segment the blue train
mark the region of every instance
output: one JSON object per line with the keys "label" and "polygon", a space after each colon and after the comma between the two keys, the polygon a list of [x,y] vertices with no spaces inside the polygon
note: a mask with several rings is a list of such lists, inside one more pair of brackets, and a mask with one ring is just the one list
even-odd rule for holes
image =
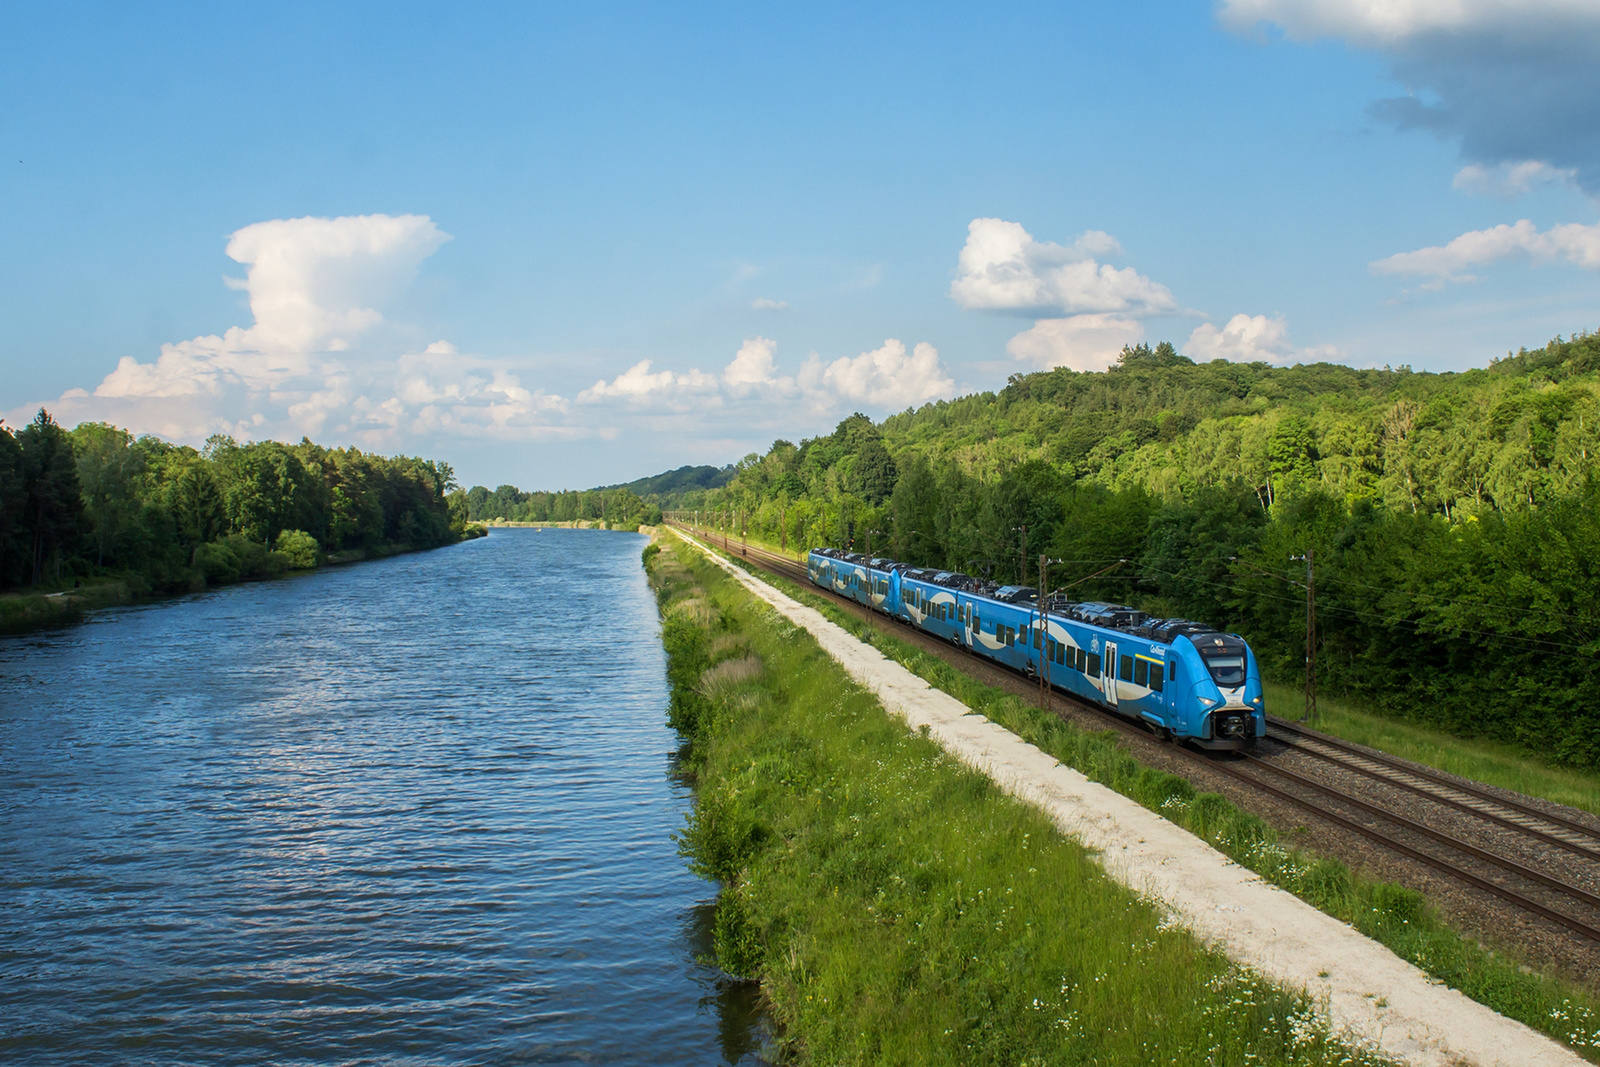
{"label": "blue train", "polygon": [[1030,586],[999,586],[960,573],[919,569],[888,559],[823,548],[810,551],[807,567],[811,582],[1033,677],[1043,672],[1053,687],[1149,725],[1158,735],[1212,749],[1237,750],[1252,747],[1266,732],[1263,690],[1255,657],[1243,639],[1185,619],[1156,619],[1124,605],[1043,597]]}

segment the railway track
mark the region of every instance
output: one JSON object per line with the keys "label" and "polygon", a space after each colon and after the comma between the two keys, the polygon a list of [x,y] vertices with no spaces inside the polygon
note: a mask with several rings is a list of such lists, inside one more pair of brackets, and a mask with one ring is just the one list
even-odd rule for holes
{"label": "railway track", "polygon": [[[1600,945],[1600,895],[1439,828],[1384,807],[1348,789],[1280,765],[1267,756],[1251,752],[1234,757],[1209,755],[1181,746],[1167,746],[1182,759],[1203,766],[1395,853]],[[1559,850],[1587,863],[1600,862],[1600,831],[1572,820],[1279,719],[1269,721],[1269,739],[1289,751],[1420,798],[1456,814],[1484,821],[1502,830]],[[696,530],[669,519],[668,524],[761,568],[856,610],[865,610],[858,602],[812,585],[804,564],[707,530]],[[1149,740],[1153,736],[1140,725],[1056,689],[1055,695],[1125,734]],[[940,650],[1013,676],[1009,670],[960,646],[902,627]],[[873,621],[893,622],[889,616],[873,612]]]}
{"label": "railway track", "polygon": [[1269,718],[1269,735],[1275,742],[1317,759],[1344,767],[1373,779],[1406,790],[1589,859],[1600,860],[1600,830],[1428,770],[1410,765],[1381,753],[1368,751],[1335,738],[1274,717]]}

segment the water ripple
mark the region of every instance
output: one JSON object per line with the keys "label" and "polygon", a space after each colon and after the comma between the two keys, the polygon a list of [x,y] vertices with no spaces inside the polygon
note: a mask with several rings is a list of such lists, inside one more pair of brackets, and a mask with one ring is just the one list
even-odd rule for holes
{"label": "water ripple", "polygon": [[663,656],[633,534],[513,530],[453,548],[95,616],[77,629],[0,640],[0,1058],[25,1063],[752,1063],[759,1025],[747,991],[694,962],[708,948],[711,887],[687,873],[669,835],[681,825],[689,797],[671,779]]}

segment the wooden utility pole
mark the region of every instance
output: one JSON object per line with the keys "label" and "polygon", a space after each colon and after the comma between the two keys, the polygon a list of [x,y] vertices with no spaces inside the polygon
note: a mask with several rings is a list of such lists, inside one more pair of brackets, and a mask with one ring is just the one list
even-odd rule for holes
{"label": "wooden utility pole", "polygon": [[1306,565],[1306,580],[1303,584],[1306,591],[1306,608],[1305,629],[1306,635],[1305,658],[1305,709],[1302,721],[1315,726],[1317,713],[1316,674],[1316,639],[1314,561],[1314,550],[1308,548],[1303,556],[1290,557],[1295,560],[1303,560]]}
{"label": "wooden utility pole", "polygon": [[1316,620],[1315,616],[1314,551],[1308,547],[1306,555],[1307,594],[1306,653],[1306,679],[1307,722],[1315,726],[1317,715],[1316,668]]}
{"label": "wooden utility pole", "polygon": [[1051,684],[1049,678],[1050,661],[1047,657],[1049,644],[1047,584],[1047,557],[1042,553],[1039,557],[1039,584],[1036,602],[1039,608],[1039,660],[1040,701],[1043,709],[1048,713],[1051,709]]}

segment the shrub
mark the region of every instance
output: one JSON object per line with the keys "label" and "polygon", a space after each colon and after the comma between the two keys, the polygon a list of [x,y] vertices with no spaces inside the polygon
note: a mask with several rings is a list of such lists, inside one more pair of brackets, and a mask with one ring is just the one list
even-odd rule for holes
{"label": "shrub", "polygon": [[289,569],[300,570],[312,569],[319,564],[321,555],[318,543],[310,534],[299,530],[284,530],[279,535],[276,545],[276,552],[284,557]]}

